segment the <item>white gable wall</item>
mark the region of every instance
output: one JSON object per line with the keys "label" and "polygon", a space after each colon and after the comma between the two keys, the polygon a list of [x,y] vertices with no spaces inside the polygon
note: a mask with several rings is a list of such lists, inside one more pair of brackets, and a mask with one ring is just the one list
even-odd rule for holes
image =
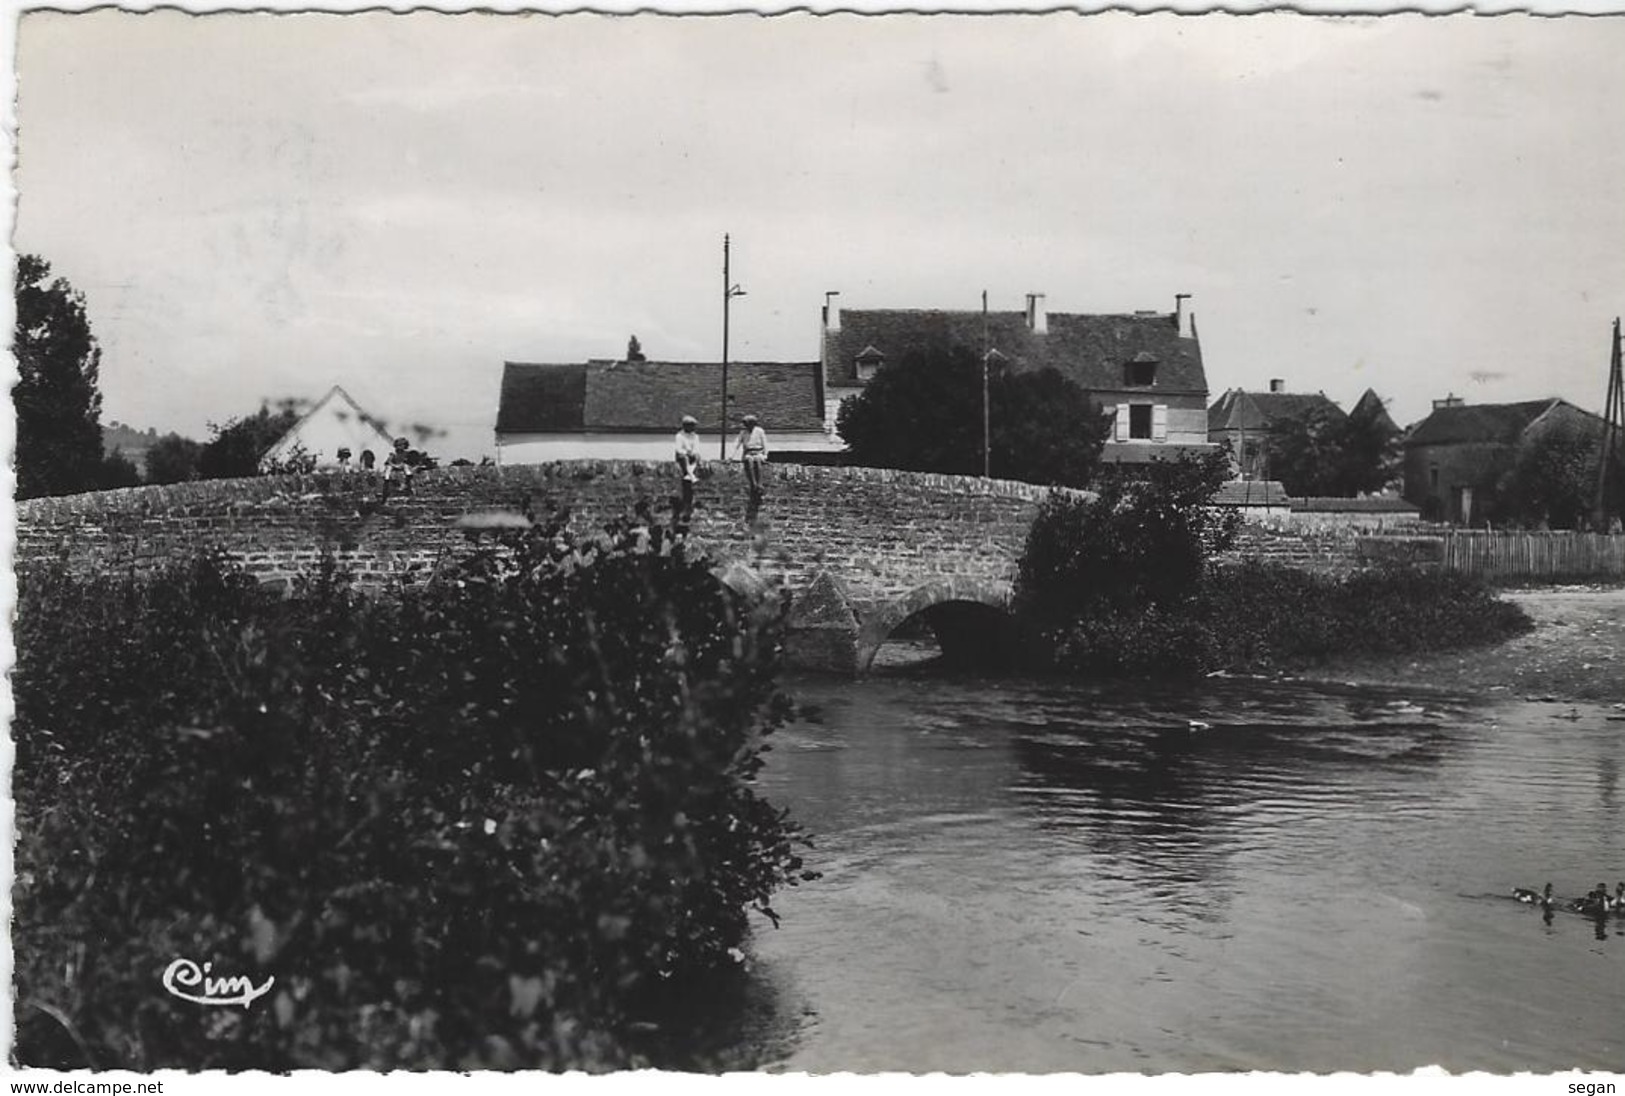
{"label": "white gable wall", "polygon": [[335,389],[261,457],[261,466],[289,459],[298,450],[316,459],[317,467],[333,467],[338,464],[337,453],[340,448],[351,449],[351,467],[358,466],[362,450],[373,450],[380,467],[392,449],[392,439],[361,416],[360,410],[341,393]]}

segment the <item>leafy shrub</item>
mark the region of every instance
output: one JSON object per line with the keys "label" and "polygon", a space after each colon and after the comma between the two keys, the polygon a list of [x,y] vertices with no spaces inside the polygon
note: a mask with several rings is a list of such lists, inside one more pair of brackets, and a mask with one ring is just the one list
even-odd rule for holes
{"label": "leafy shrub", "polygon": [[1313,663],[1344,654],[1396,654],[1464,648],[1494,643],[1531,630],[1533,624],[1520,606],[1499,600],[1485,582],[1452,572],[1429,572],[1399,567],[1364,570],[1340,577],[1316,575],[1255,562],[1217,572],[1204,591],[1198,612],[1211,629],[1227,639],[1214,663],[1236,669]]}
{"label": "leafy shrub", "polygon": [[1019,566],[1014,608],[1031,641],[1029,655],[1038,666],[1076,673],[1138,676],[1189,675],[1221,668],[1251,670],[1319,661],[1340,653],[1377,654],[1460,647],[1495,642],[1532,627],[1520,607],[1499,601],[1487,585],[1463,576],[1395,568],[1361,571],[1338,579],[1260,563],[1220,567],[1214,558],[1233,541],[1237,519],[1217,513],[1206,504],[1227,473],[1227,457],[1217,453],[1152,467],[1144,477],[1106,480],[1095,498],[1050,497],[1034,522]]}
{"label": "leafy shrub", "polygon": [[1136,613],[1150,607],[1172,608],[1191,596],[1199,586],[1209,557],[1228,546],[1235,534],[1235,517],[1209,509],[1207,502],[1228,473],[1228,456],[1217,451],[1202,457],[1186,457],[1153,465],[1139,478],[1116,476],[1105,479],[1094,497],[1052,495],[1042,507],[1030,531],[1018,569],[1014,601],[1016,614],[1040,632],[1085,619]]}
{"label": "leafy shrub", "polygon": [[[17,896],[14,926],[21,1062],[135,1068],[600,1068],[637,1062],[626,1033],[648,1000],[705,973],[734,968],[752,907],[771,919],[773,890],[804,879],[798,828],[752,790],[766,735],[788,712],[774,684],[783,611],[728,592],[662,528],[618,528],[585,542],[552,525],[481,548],[429,584],[362,598],[330,564],[283,599],[216,560],[202,559],[152,578],[77,579],[56,568],[21,575],[17,634]],[[159,976],[180,957],[275,985],[252,1009],[200,1008],[163,993]]]}
{"label": "leafy shrub", "polygon": [[1311,665],[1343,655],[1399,654],[1470,647],[1498,642],[1529,630],[1533,625],[1520,607],[1498,599],[1485,583],[1457,574],[1391,569],[1364,571],[1340,577],[1317,575],[1282,566],[1253,563],[1213,569],[1195,593],[1177,605],[1107,610],[1049,631],[1047,652],[1053,665],[1074,672],[1141,676],[1186,675],[1221,669],[1248,671]]}

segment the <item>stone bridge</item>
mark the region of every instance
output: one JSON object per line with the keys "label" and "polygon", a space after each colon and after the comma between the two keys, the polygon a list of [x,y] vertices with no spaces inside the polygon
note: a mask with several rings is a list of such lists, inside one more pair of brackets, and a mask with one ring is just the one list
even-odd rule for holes
{"label": "stone bridge", "polygon": [[[945,656],[985,661],[1012,639],[1007,611],[1016,564],[1032,520],[1049,489],[1020,483],[881,469],[770,465],[766,500],[755,522],[746,521],[746,493],[738,465],[709,465],[698,487],[690,539],[704,547],[722,580],[737,587],[781,584],[792,594],[788,659],[796,667],[862,673],[896,627],[917,614],[935,631]],[[135,488],[19,503],[17,560],[64,556],[75,568],[141,570],[207,547],[219,548],[267,581],[286,580],[330,552],[364,583],[432,564],[466,545],[459,519],[494,509],[569,507],[575,527],[590,528],[629,514],[639,501],[669,518],[677,482],[672,465],[627,461],[578,461],[528,466],[438,469],[420,476],[413,495],[380,500],[380,482],[363,474],[271,477]]]}

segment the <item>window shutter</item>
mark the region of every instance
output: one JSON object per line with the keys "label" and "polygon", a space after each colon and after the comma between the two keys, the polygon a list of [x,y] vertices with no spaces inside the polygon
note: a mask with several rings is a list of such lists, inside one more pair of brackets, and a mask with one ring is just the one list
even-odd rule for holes
{"label": "window shutter", "polygon": [[1152,415],[1152,441],[1167,441],[1167,417],[1168,409],[1166,405],[1154,405]]}
{"label": "window shutter", "polygon": [[1119,404],[1115,409],[1114,441],[1128,441],[1130,432],[1129,409],[1127,404]]}

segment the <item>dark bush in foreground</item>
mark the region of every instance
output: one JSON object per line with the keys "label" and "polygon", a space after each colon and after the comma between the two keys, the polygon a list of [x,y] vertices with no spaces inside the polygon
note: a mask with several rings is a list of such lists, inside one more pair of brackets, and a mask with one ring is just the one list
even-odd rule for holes
{"label": "dark bush in foreground", "polygon": [[[208,560],[151,579],[75,579],[51,569],[21,574],[17,643],[17,873],[14,940],[20,1062],[134,1068],[598,1068],[635,1063],[625,1035],[647,1003],[706,973],[734,969],[751,907],[772,918],[771,893],[803,878],[796,827],[752,790],[763,742],[789,707],[774,685],[782,611],[732,595],[658,527],[578,544],[550,529],[479,553],[424,586],[362,599],[329,570],[285,599]],[[159,979],[181,957],[275,986],[249,1009],[196,1006],[164,993]]]}

